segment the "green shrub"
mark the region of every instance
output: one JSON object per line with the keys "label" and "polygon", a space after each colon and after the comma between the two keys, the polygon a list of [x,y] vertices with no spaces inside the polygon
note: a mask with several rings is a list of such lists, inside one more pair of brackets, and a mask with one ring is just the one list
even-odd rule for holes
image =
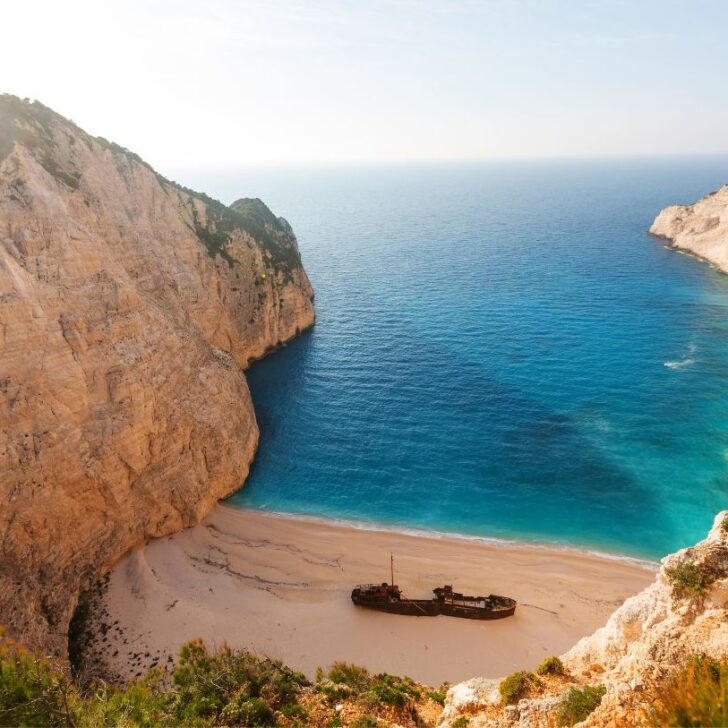
{"label": "green shrub", "polygon": [[354,694],[351,688],[345,685],[333,683],[327,679],[316,684],[316,690],[327,698],[329,703],[333,704],[350,697]]}
{"label": "green shrub", "polygon": [[728,534],[728,515],[723,518],[721,525],[721,529],[723,532]]}
{"label": "green shrub", "polygon": [[660,685],[656,692],[648,720],[656,725],[674,727],[728,726],[728,655],[719,662],[705,656],[696,656]]}
{"label": "green shrub", "polygon": [[200,719],[214,720],[223,714],[229,704],[231,714],[238,710],[258,716],[263,720],[263,709],[259,702],[251,702],[258,698],[272,711],[294,703],[301,689],[307,682],[303,675],[288,668],[278,661],[258,658],[245,651],[234,651],[225,645],[214,653],[209,653],[202,641],[198,640],[186,644],[182,649],[178,663],[173,673],[174,695],[170,710],[172,722],[184,724],[193,723]]}
{"label": "green shrub", "polygon": [[[151,670],[146,676],[123,687],[102,684],[85,686],[83,691],[52,662],[36,658],[3,637],[0,631],[0,726],[76,726],[89,728],[103,726],[139,727],[144,726],[275,726],[278,718],[287,725],[309,725],[309,715],[297,700],[302,688],[308,684],[304,676],[273,660],[261,659],[245,651],[235,651],[226,646],[210,652],[201,640],[185,643],[171,675],[160,669]],[[408,710],[413,700],[421,698],[421,690],[413,680],[384,673],[372,676],[366,669],[344,663],[336,663],[325,678],[320,671],[317,689],[340,691],[357,698],[360,705],[375,708],[387,706]],[[353,724],[359,728],[375,728],[377,719],[365,715]],[[429,693],[434,700],[444,701],[443,689]],[[331,725],[340,725],[342,720],[335,718]]]}
{"label": "green shrub", "polygon": [[276,726],[275,710],[298,713],[296,699],[301,689],[306,683],[304,676],[283,666],[280,662],[258,658],[245,651],[235,651],[225,646],[211,653],[200,640],[185,644],[172,674],[172,683],[160,672],[152,672],[143,680],[134,682],[124,688],[105,688],[97,690],[91,699],[81,702],[78,711],[81,725],[221,725]]}
{"label": "green shrub", "polygon": [[356,719],[350,724],[350,728],[377,728],[378,723],[377,719],[370,716],[363,716]]}
{"label": "green shrub", "polygon": [[351,688],[356,693],[362,692],[370,687],[372,679],[367,669],[356,665],[344,662],[335,662],[329,670],[328,677],[333,683],[346,685]]}
{"label": "green shrub", "polygon": [[302,718],[304,719],[308,717],[308,714],[306,710],[301,704],[295,703],[295,704],[284,706],[280,711],[283,716],[291,718]]}
{"label": "green shrub", "polygon": [[468,718],[464,716],[461,716],[455,720],[452,724],[452,728],[467,728],[469,722]]}
{"label": "green shrub", "polygon": [[248,699],[242,696],[238,696],[229,702],[223,709],[220,715],[221,722],[224,724],[232,724],[257,727],[262,726],[276,726],[277,722],[273,711],[265,701],[259,698],[252,698]]}
{"label": "green shrub", "polygon": [[679,596],[694,597],[702,596],[706,589],[712,584],[715,579],[714,575],[706,569],[692,562],[684,562],[672,567],[665,568],[665,573],[672,585],[674,593]]}
{"label": "green shrub", "polygon": [[499,686],[499,692],[504,704],[511,704],[515,703],[527,694],[532,686],[538,686],[538,679],[533,673],[524,671],[519,671],[514,673],[502,680]]}
{"label": "green shrub", "polygon": [[362,704],[372,707],[386,705],[401,707],[407,704],[411,699],[420,697],[421,692],[411,678],[394,676],[384,673],[372,676],[365,668],[344,662],[338,662],[333,664],[325,678],[322,671],[317,671],[317,690],[325,695],[331,703],[353,696],[358,698]]}
{"label": "green shrub", "polygon": [[546,658],[541,662],[536,671],[538,675],[564,675],[564,666],[559,657],[552,656]]}
{"label": "green shrub", "polygon": [[427,697],[443,706],[446,698],[446,692],[439,690],[435,690],[426,693]]}
{"label": "green shrub", "polygon": [[373,705],[383,704],[401,708],[412,700],[420,697],[421,693],[414,682],[408,677],[399,677],[383,673],[375,676],[368,691],[362,694],[362,699],[366,704]]}
{"label": "green shrub", "polygon": [[9,726],[20,725],[33,726],[37,725],[50,726],[68,725],[72,723],[72,711],[69,703],[74,697],[74,691],[58,668],[48,661],[35,658],[11,641],[3,639],[0,645],[0,725]]}
{"label": "green shrub", "polygon": [[111,686],[101,687],[77,702],[75,711],[76,725],[83,726],[107,726],[114,725],[149,726],[161,724],[169,714],[168,709],[173,699],[173,695],[165,691],[161,677],[156,672],[142,680],[134,682],[122,688]]}
{"label": "green shrub", "polygon": [[603,685],[593,686],[588,685],[581,688],[571,688],[561,702],[557,712],[557,722],[559,726],[571,726],[586,719],[586,717],[592,713],[601,702],[602,698],[606,692],[606,688]]}

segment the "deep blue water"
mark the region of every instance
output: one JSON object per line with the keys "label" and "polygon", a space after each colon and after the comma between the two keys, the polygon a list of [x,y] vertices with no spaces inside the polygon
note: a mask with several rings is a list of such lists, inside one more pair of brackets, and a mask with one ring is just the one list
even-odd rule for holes
{"label": "deep blue water", "polygon": [[728,495],[728,279],[697,260],[672,252],[645,232],[657,212],[668,203],[693,201],[728,180],[728,159],[529,162],[252,171],[223,175],[200,175],[190,181],[229,202],[240,196],[259,196],[295,226],[306,269],[316,289],[317,327],[248,372],[261,430],[261,446],[248,483],[230,502],[239,506],[472,534],[563,543],[653,558],[701,539]]}

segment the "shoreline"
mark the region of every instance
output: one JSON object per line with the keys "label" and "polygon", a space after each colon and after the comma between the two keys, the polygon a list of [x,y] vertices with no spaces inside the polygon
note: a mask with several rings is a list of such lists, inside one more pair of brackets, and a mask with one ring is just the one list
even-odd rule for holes
{"label": "shoreline", "polygon": [[342,518],[264,509],[242,507],[228,504],[225,499],[217,503],[216,508],[227,509],[287,520],[300,521],[308,523],[374,533],[382,533],[434,540],[459,541],[466,543],[481,544],[500,549],[521,548],[529,548],[554,552],[562,552],[576,556],[582,556],[628,563],[648,569],[652,569],[655,573],[659,570],[659,561],[600,549],[555,542],[468,534],[454,531],[431,530],[414,526],[401,526],[373,521]]}
{"label": "shoreline", "polygon": [[[338,660],[360,664],[375,672],[408,675],[425,684],[454,683],[479,674],[494,678],[521,669],[532,669],[546,656],[560,654],[600,626],[621,603],[653,581],[656,565],[540,545],[483,541],[346,526],[315,518],[286,516],[218,504],[201,524],[134,550],[113,568],[92,610],[89,625],[94,636],[84,652],[89,662],[98,662],[109,679],[123,680],[136,677],[152,666],[168,667],[184,642],[201,636],[210,646],[226,644],[280,660],[312,677],[318,666],[326,667]],[[462,620],[443,616],[422,619],[376,612],[352,606],[349,593],[356,584],[389,579],[389,553],[395,555],[395,580],[409,598],[429,597],[433,588],[449,582],[464,593],[496,593],[516,598],[518,605],[515,616],[495,621]]]}

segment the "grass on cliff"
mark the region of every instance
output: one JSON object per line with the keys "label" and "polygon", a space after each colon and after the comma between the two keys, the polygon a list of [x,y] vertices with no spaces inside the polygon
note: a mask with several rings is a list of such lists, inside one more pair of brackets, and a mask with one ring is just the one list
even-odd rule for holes
{"label": "grass on cliff", "polygon": [[0,726],[72,726],[80,728],[100,728],[104,726],[275,726],[295,728],[312,725],[373,728],[381,717],[388,724],[396,723],[405,726],[432,724],[441,711],[441,705],[410,678],[385,674],[370,674],[366,669],[346,663],[335,663],[327,673],[321,671],[313,685],[301,674],[276,661],[257,657],[248,652],[225,647],[210,652],[200,639],[185,644],[171,672],[155,668],[143,677],[124,686],[117,686],[99,681],[81,686],[71,678],[62,665],[33,655],[0,633]]}
{"label": "grass on cliff", "polygon": [[422,692],[411,678],[394,676],[386,673],[371,675],[366,668],[343,662],[338,662],[333,664],[327,675],[320,671],[317,675],[316,689],[332,703],[345,698],[354,697],[362,706],[373,707],[384,705],[402,708],[422,697]]}
{"label": "grass on cliff", "polygon": [[728,656],[724,656],[720,662],[705,656],[696,656],[656,688],[650,702],[648,722],[655,725],[690,728],[699,727],[728,726]]}
{"label": "grass on cliff", "polygon": [[564,666],[560,658],[555,656],[551,656],[544,659],[539,665],[536,670],[536,674],[544,676],[551,675],[562,675],[566,672]]}
{"label": "grass on cliff", "polygon": [[592,686],[586,685],[580,688],[574,687],[570,688],[559,705],[556,716],[558,726],[572,726],[586,719],[599,705],[606,692],[605,685]]}
{"label": "grass on cliff", "polygon": [[175,725],[216,726],[221,725],[278,726],[278,717],[296,713],[298,696],[308,683],[305,677],[276,661],[258,658],[245,651],[234,651],[226,647],[210,653],[200,640],[188,643],[183,647],[171,677],[160,670],[152,670],[142,679],[123,687],[100,684],[83,690],[67,678],[60,666],[32,655],[11,641],[4,639],[0,647],[0,725],[87,726],[127,725],[132,726],[162,726]]}
{"label": "grass on cliff", "polygon": [[665,573],[673,588],[674,593],[678,596],[685,597],[692,597],[697,598],[702,596],[710,585],[715,581],[715,575],[708,569],[704,566],[690,562],[684,562],[672,567],[665,568]]}
{"label": "grass on cliff", "polygon": [[539,679],[534,673],[525,671],[519,671],[510,675],[500,682],[499,687],[499,693],[505,705],[517,703],[522,698],[526,696],[532,688],[537,687],[540,683]]}

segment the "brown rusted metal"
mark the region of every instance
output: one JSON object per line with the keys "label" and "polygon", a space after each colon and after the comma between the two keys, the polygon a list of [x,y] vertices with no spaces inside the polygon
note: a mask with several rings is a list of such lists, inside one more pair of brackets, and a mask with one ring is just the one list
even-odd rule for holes
{"label": "brown rusted metal", "polygon": [[443,615],[470,619],[491,620],[503,618],[513,615],[518,604],[512,598],[497,595],[481,596],[469,596],[454,592],[450,584],[434,589],[435,599],[409,599],[404,596],[398,586],[394,584],[381,583],[360,585],[354,588],[351,594],[351,599],[355,605],[384,612],[414,616],[434,616]]}

